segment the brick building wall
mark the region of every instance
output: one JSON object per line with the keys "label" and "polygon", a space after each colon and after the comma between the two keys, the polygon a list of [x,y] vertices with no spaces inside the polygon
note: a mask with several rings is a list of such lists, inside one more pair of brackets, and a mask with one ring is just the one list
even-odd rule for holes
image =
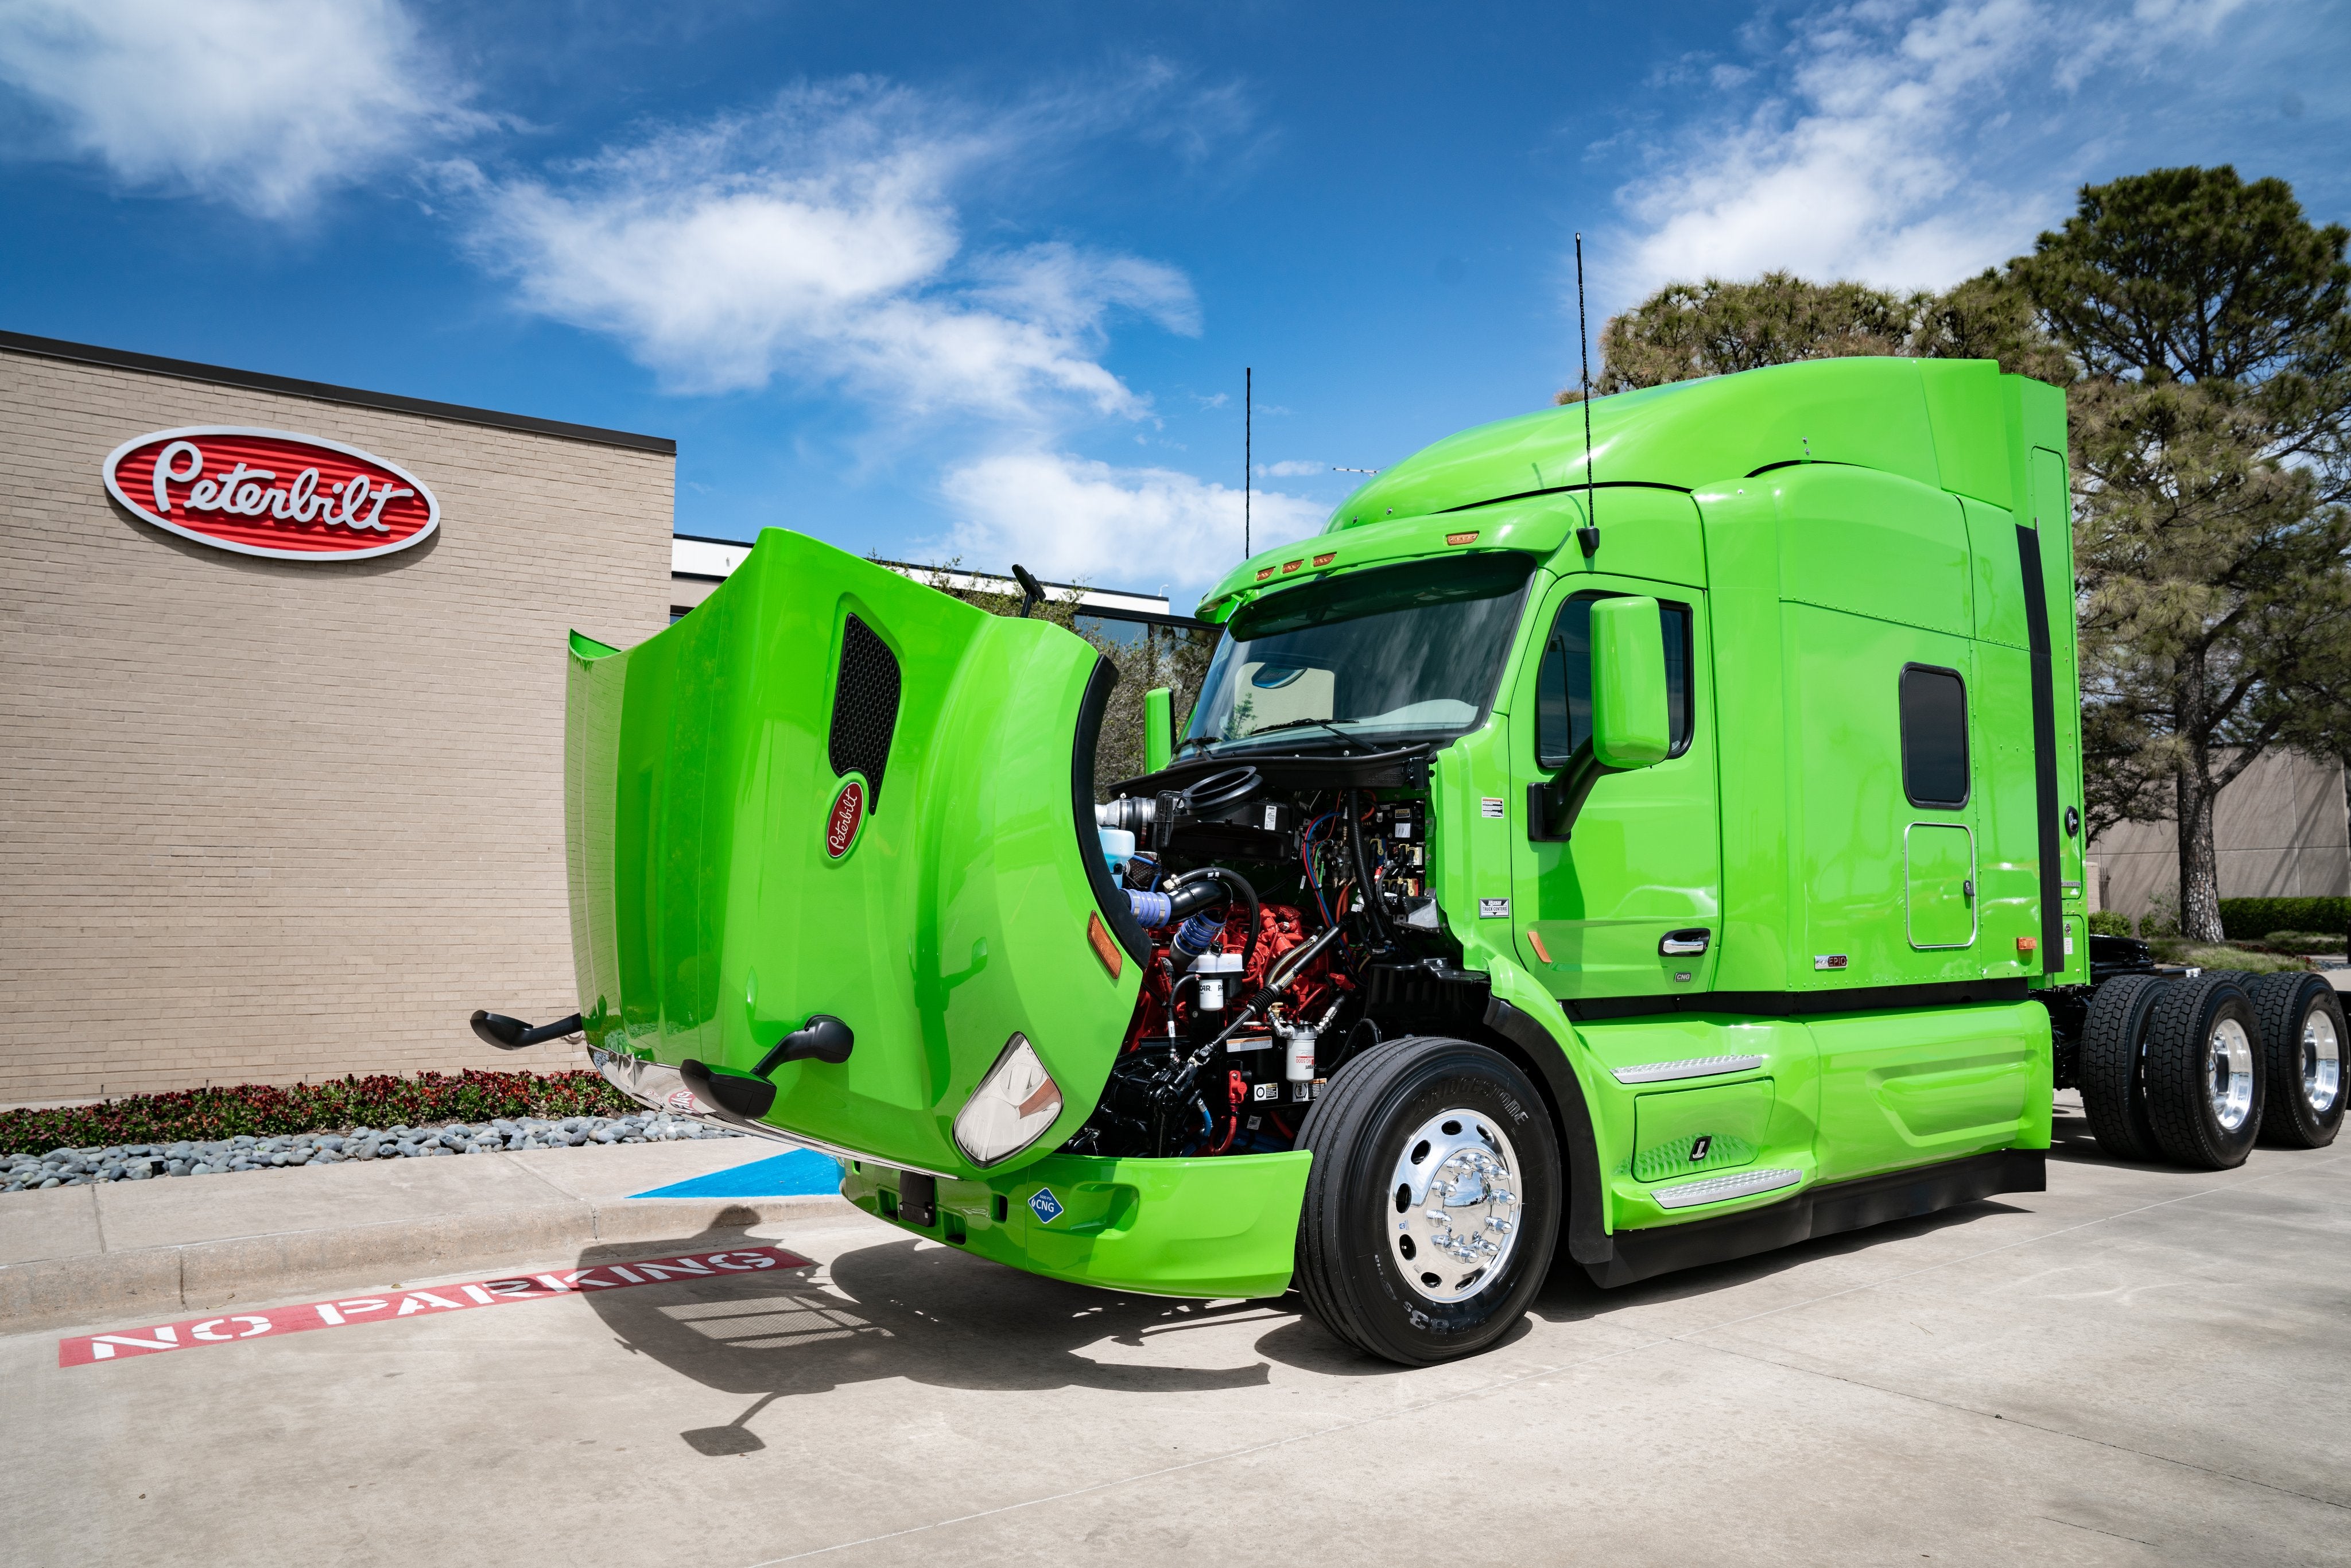
{"label": "brick building wall", "polygon": [[[256,385],[31,352],[0,341],[0,1104],[232,1082],[520,1064],[475,1040],[465,1019],[479,1005],[541,1019],[574,1010],[562,841],[561,737],[567,627],[625,646],[667,624],[674,457],[642,438],[497,427],[475,411],[392,409]],[[288,562],[216,550],[154,528],[110,501],[100,477],[108,453],[145,432],[195,423],[273,427],[354,444],[406,468],[438,495],[440,529],[417,548],[365,561]],[[573,1064],[553,1045],[525,1058],[534,1068]]]}

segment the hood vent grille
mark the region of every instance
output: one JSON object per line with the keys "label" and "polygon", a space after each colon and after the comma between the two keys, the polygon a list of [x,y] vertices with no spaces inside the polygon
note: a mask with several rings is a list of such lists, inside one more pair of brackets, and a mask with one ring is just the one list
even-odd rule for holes
{"label": "hood vent grille", "polygon": [[828,758],[835,775],[861,774],[866,782],[870,810],[878,811],[885,768],[901,699],[901,669],[895,656],[880,637],[855,614],[846,619],[830,730]]}

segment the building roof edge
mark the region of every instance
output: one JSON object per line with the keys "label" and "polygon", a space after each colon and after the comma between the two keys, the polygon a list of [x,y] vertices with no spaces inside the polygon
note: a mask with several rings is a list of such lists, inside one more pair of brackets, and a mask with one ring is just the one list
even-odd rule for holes
{"label": "building roof edge", "polygon": [[468,423],[624,448],[674,457],[675,439],[563,422],[112,349],[0,329],[0,350],[171,376],[183,379],[304,397],[347,405],[445,419]]}

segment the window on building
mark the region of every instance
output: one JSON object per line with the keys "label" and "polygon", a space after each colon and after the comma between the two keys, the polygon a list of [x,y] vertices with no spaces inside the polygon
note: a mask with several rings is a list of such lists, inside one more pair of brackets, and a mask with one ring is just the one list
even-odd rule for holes
{"label": "window on building", "polygon": [[[1578,747],[1592,739],[1592,689],[1589,630],[1591,604],[1606,594],[1580,594],[1569,600],[1559,612],[1545,647],[1538,674],[1537,714],[1538,760],[1544,768],[1566,767]],[[1692,696],[1692,611],[1687,604],[1660,601],[1672,758],[1685,753],[1692,739],[1694,722]]]}
{"label": "window on building", "polygon": [[1965,685],[1958,671],[1911,664],[1903,670],[1898,693],[1905,794],[1913,807],[1956,810],[1967,803],[1970,781]]}

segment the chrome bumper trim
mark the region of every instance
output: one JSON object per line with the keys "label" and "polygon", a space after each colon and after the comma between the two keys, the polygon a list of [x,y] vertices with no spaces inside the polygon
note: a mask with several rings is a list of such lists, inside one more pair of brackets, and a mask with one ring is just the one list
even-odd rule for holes
{"label": "chrome bumper trim", "polygon": [[589,1053],[592,1066],[607,1082],[643,1106],[711,1127],[742,1133],[798,1148],[808,1148],[842,1159],[871,1163],[947,1180],[963,1178],[865,1152],[848,1149],[780,1127],[739,1118],[698,1101],[674,1067],[591,1047]]}
{"label": "chrome bumper trim", "polygon": [[1761,1055],[1731,1055],[1641,1064],[1612,1069],[1612,1075],[1622,1084],[1651,1083],[1699,1077],[1723,1075],[1752,1070],[1763,1066],[1765,1060]]}

